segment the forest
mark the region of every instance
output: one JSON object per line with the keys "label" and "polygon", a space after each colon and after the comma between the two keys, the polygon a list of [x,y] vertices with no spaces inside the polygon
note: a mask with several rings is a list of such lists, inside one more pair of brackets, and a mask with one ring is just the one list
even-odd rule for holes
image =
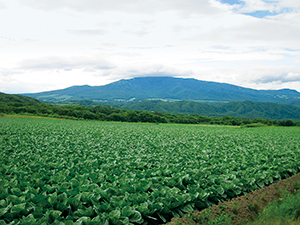
{"label": "forest", "polygon": [[128,110],[117,108],[110,106],[101,106],[99,105],[90,107],[77,105],[54,105],[41,102],[33,98],[20,95],[11,95],[0,93],[0,114],[17,114],[30,115],[78,120],[88,120],[109,121],[132,122],[165,123],[194,124],[209,124],[222,125],[245,126],[251,127],[252,126],[300,126],[300,121],[296,121],[288,119],[286,120],[277,120],[257,118],[247,118],[228,116],[205,116],[197,114],[187,114],[179,113],[181,114],[163,112],[140,110]]}

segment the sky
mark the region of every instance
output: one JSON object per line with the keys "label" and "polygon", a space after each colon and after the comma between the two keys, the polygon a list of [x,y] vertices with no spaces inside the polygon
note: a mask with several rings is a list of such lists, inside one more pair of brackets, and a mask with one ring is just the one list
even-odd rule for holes
{"label": "sky", "polygon": [[75,85],[89,85],[94,86],[103,85],[123,79],[146,76],[170,76],[226,83],[257,89],[279,89],[288,88],[300,91],[300,0],[153,0],[0,0],[0,92],[9,93],[30,93],[61,89]]}

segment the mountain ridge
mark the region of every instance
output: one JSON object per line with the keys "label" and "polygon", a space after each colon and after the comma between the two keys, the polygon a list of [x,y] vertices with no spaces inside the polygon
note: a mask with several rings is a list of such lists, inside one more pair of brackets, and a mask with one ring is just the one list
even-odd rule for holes
{"label": "mountain ridge", "polygon": [[203,81],[192,78],[176,78],[169,76],[163,77],[138,77],[130,79],[124,79],[102,86],[91,86],[87,85],[77,86],[73,86],[63,89],[37,93],[28,93],[23,95],[36,98],[43,101],[83,100],[106,101],[139,101],[153,99],[158,99],[171,101],[178,100],[200,101],[207,102],[211,101],[220,102],[243,101],[247,100],[261,102],[274,102],[295,105],[300,105],[300,93],[295,90],[288,89],[272,90],[258,90],[225,83],[221,83],[208,81]]}
{"label": "mountain ridge", "polygon": [[240,118],[244,121],[249,121],[244,118],[254,119],[289,120],[300,121],[300,106],[296,106],[277,103],[245,101],[240,102],[218,103],[212,104],[193,101],[176,101],[170,102],[154,100],[150,101],[122,102],[114,102],[99,103],[89,100],[75,100],[67,102],[61,102],[46,104],[31,97],[9,94],[0,93],[0,113],[31,113],[38,115],[57,116],[57,113],[64,116],[72,116],[85,115],[89,119],[98,117],[103,120],[103,118],[97,114],[91,117],[90,113],[95,113],[95,110],[99,109],[103,109],[103,113],[107,114],[108,111],[116,113],[121,113],[119,117],[107,118],[109,120],[118,120],[123,116],[124,118],[130,114],[142,114],[146,111],[153,115],[162,115],[181,118],[191,118],[196,115],[200,116],[207,116],[213,120],[217,120],[211,118],[226,117]]}
{"label": "mountain ridge", "polygon": [[186,114],[196,114],[206,116],[220,117],[225,116],[251,118],[273,119],[280,120],[287,119],[300,120],[300,106],[295,106],[277,103],[263,102],[244,101],[240,102],[236,102],[213,104],[201,103],[197,102],[185,101],[168,102],[158,101],[141,101],[139,102],[133,102],[121,105],[114,105],[117,107],[128,110],[137,110],[156,111],[165,113]]}

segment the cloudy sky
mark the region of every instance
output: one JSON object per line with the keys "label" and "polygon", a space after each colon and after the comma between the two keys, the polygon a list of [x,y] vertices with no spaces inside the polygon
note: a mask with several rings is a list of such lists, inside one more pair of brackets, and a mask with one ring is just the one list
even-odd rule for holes
{"label": "cloudy sky", "polygon": [[256,89],[273,89],[290,88],[300,91],[300,0],[294,0],[100,0],[0,0],[0,92],[11,93],[28,93],[59,89],[75,85],[104,85],[118,80],[142,76],[171,76],[228,83]]}

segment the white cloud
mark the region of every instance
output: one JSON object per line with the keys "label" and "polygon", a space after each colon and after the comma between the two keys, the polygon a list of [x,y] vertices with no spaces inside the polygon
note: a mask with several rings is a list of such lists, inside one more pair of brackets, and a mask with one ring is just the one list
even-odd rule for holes
{"label": "white cloud", "polygon": [[145,35],[149,34],[149,32],[143,29],[139,29],[141,30],[125,30],[122,32],[129,34],[135,35],[141,37],[145,36]]}
{"label": "white cloud", "polygon": [[280,7],[295,8],[300,8],[300,1],[296,0],[278,0],[278,5],[282,6]]}
{"label": "white cloud", "polygon": [[51,57],[46,57],[38,59],[25,59],[20,62],[19,65],[18,69],[23,70],[35,70],[35,71],[39,70],[43,71],[44,70],[61,70],[70,71],[74,69],[84,69],[90,71],[111,69],[116,67],[114,64],[106,60],[102,59],[93,58],[75,57],[65,58],[53,56]]}
{"label": "white cloud", "polygon": [[[286,14],[284,15],[279,15],[273,19],[263,20],[244,16],[242,15],[234,15],[222,17],[218,20],[219,24],[208,29],[199,28],[199,32],[187,37],[186,40],[190,41],[206,43],[211,45],[216,44],[247,47],[272,48],[276,47],[299,48],[300,46],[299,38],[300,34],[300,14]],[[194,32],[188,32],[191,34]]]}
{"label": "white cloud", "polygon": [[[0,39],[0,64],[6,68],[0,68],[1,80],[0,91],[12,89],[42,91],[82,84],[99,85],[125,78],[149,75],[171,75],[231,83],[243,86],[277,88],[289,86],[296,87],[300,65],[300,15],[299,11],[300,1],[284,0],[273,1],[247,0],[245,4],[237,5],[222,4],[219,0],[122,0],[11,0],[4,3],[6,8],[1,10],[0,19],[1,32]],[[280,14],[259,18],[242,14],[246,12],[253,12],[258,10],[275,11]],[[300,91],[300,86],[296,89]]]}
{"label": "white cloud", "polygon": [[242,7],[241,11],[246,12],[262,11],[265,10],[274,10],[274,5],[272,3],[268,3],[262,0],[244,0],[242,1],[246,4]]}
{"label": "white cloud", "polygon": [[0,2],[0,11],[2,9],[6,9],[6,5],[2,2]]}
{"label": "white cloud", "polygon": [[[256,80],[254,80],[254,82],[259,83],[264,83],[262,84],[269,83],[278,83],[280,84],[292,82],[300,82],[300,72],[283,72],[278,74],[278,72],[276,73],[264,76]],[[300,71],[299,69],[298,71]]]}
{"label": "white cloud", "polygon": [[65,8],[81,12],[85,12],[102,13],[108,11],[119,11],[123,12],[144,14],[145,13],[149,13],[151,14],[163,11],[177,11],[185,15],[197,14],[201,13],[206,15],[219,12],[221,11],[212,4],[217,1],[211,0],[184,0],[186,1],[178,0],[166,0],[162,1],[158,0],[88,0],[84,1],[80,0],[20,0],[23,4],[33,8],[37,8],[45,10],[50,10],[61,9]]}
{"label": "white cloud", "polygon": [[105,30],[101,29],[85,29],[81,30],[67,30],[67,32],[78,35],[103,35],[107,32]]}

